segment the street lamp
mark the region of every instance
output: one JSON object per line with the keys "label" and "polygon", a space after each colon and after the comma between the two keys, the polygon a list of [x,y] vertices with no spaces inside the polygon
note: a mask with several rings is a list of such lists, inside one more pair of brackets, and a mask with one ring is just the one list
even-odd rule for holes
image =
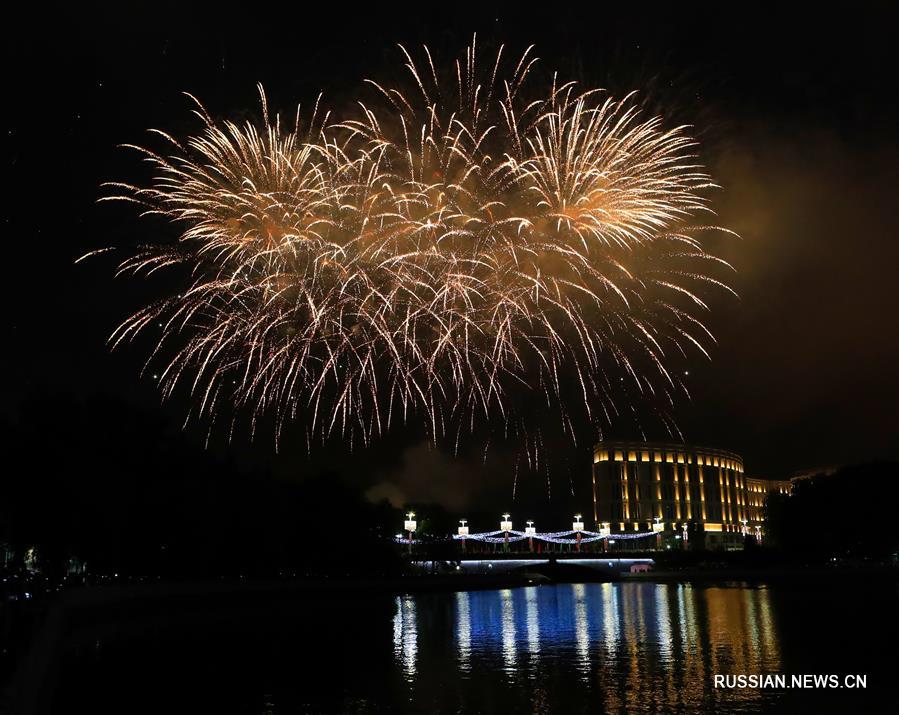
{"label": "street lamp", "polygon": [[502,515],[502,520],[500,525],[500,529],[504,532],[504,551],[508,551],[509,535],[509,531],[511,531],[513,527],[509,512]]}
{"label": "street lamp", "polygon": [[748,534],[748,527],[747,529],[748,520],[744,518],[742,519],[740,519],[740,520],[742,524],[742,534],[745,538]]}
{"label": "street lamp", "polygon": [[662,533],[664,530],[664,524],[661,520],[662,518],[661,516],[657,516],[653,518],[655,522],[652,527],[654,532],[656,533],[656,548],[659,549],[661,545]]}
{"label": "street lamp", "polygon": [[533,553],[533,536],[535,535],[536,531],[533,520],[527,520],[526,524],[525,531],[529,538],[529,550]]}
{"label": "street lamp", "polygon": [[408,542],[409,553],[411,553],[411,549],[413,537],[413,534],[417,528],[417,524],[414,511],[408,511],[406,519],[404,523],[404,529],[409,533]]}
{"label": "street lamp", "polygon": [[576,534],[576,551],[580,551],[581,540],[582,536],[581,532],[584,530],[584,526],[581,513],[574,515],[573,530]]}
{"label": "street lamp", "polygon": [[599,533],[602,538],[603,536],[603,546],[604,552],[608,550],[610,531],[610,522],[602,522],[599,526]]}
{"label": "street lamp", "polygon": [[459,522],[460,524],[458,528],[458,534],[462,539],[462,549],[464,553],[466,550],[466,538],[469,534],[469,530],[466,519],[461,519]]}

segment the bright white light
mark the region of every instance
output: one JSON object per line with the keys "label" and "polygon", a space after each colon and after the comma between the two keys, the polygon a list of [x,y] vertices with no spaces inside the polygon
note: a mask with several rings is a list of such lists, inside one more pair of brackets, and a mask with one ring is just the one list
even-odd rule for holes
{"label": "bright white light", "polygon": [[407,518],[404,524],[404,530],[408,532],[414,532],[417,527],[417,523],[415,519],[415,512],[410,510],[407,514]]}

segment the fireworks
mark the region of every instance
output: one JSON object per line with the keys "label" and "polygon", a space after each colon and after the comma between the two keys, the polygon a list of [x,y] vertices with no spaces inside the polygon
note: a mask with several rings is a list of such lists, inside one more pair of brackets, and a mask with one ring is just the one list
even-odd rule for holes
{"label": "fireworks", "polygon": [[[355,111],[337,115],[315,105],[306,122],[270,116],[262,91],[262,125],[217,122],[196,102],[203,131],[183,143],[161,132],[165,151],[141,150],[155,170],[150,186],[115,185],[110,199],[132,201],[178,225],[180,241],[146,247],[120,264],[119,271],[147,275],[166,268],[186,277],[182,291],[153,303],[126,320],[111,337],[115,346],[151,329],[162,332],[148,364],[163,361],[158,377],[165,395],[186,384],[203,416],[273,414],[279,433],[299,419],[310,437],[339,433],[368,441],[398,421],[425,420],[432,437],[458,436],[485,421],[526,433],[515,396],[540,390],[559,411],[562,429],[572,431],[568,414],[576,406],[600,426],[615,409],[620,391],[670,403],[683,386],[670,366],[671,357],[703,352],[712,337],[699,316],[707,311],[703,288],[727,286],[711,275],[711,266],[727,265],[704,250],[706,197],[711,181],[695,159],[694,143],[681,128],[664,129],[661,118],[644,118],[632,96],[621,100],[556,81],[536,93],[529,80],[534,61],[529,52],[507,64],[501,51],[481,70],[473,44],[443,79],[426,48],[418,62],[402,49],[411,80],[407,89],[368,82]],[[578,385],[578,405],[562,404],[566,380]]]}

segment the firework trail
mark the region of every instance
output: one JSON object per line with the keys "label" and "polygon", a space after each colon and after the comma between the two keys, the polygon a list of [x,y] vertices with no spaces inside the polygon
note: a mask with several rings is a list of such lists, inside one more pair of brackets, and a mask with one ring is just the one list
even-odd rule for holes
{"label": "firework trail", "polygon": [[[110,338],[116,346],[160,325],[161,335],[147,365],[162,362],[158,380],[166,397],[184,383],[194,397],[198,415],[215,418],[249,412],[253,425],[264,415],[274,415],[279,436],[287,424],[302,420],[310,437],[337,434],[367,442],[398,421],[424,420],[432,437],[448,437],[457,442],[478,424],[500,422],[505,433],[530,434],[515,401],[537,390],[558,413],[562,429],[573,434],[571,409],[582,410],[598,428],[620,410],[623,387],[631,400],[671,403],[685,388],[670,363],[696,353],[705,354],[713,337],[704,324],[706,288],[728,288],[711,270],[724,262],[705,251],[703,235],[718,228],[704,224],[710,179],[695,159],[695,144],[681,127],[666,129],[659,117],[644,118],[630,95],[621,100],[555,80],[537,91],[530,87],[531,51],[507,64],[502,49],[481,69],[474,42],[444,76],[425,47],[418,61],[401,48],[410,80],[403,88],[367,81],[355,109],[338,117],[315,105],[307,122],[270,116],[262,88],[262,124],[217,122],[196,102],[203,131],[183,142],[159,131],[164,150],[139,149],[155,171],[149,186],[114,183],[106,200],[127,200],[178,225],[178,242],[145,247],[119,265],[119,272],[146,275],[172,268],[187,278],[180,293],[164,297],[127,319]],[[567,383],[577,385],[577,404],[561,399]]]}

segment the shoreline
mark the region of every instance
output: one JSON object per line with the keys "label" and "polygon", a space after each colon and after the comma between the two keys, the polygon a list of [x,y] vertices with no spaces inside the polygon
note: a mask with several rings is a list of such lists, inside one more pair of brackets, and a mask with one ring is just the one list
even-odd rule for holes
{"label": "shoreline", "polygon": [[188,598],[202,593],[211,596],[224,596],[242,593],[248,595],[266,592],[306,594],[342,591],[353,593],[358,591],[392,593],[447,587],[451,590],[485,589],[527,585],[602,582],[620,583],[637,582],[779,581],[790,580],[861,578],[899,582],[899,567],[890,564],[799,566],[689,566],[681,568],[657,568],[644,572],[601,572],[569,565],[561,561],[550,565],[558,578],[549,578],[535,568],[486,574],[474,573],[409,573],[391,576],[302,576],[211,580],[207,579],[172,581],[125,581],[110,583],[97,583],[69,586],[45,597],[38,597],[31,601],[7,602],[7,606],[51,607],[61,601],[75,607],[99,604],[114,598],[143,600],[158,595]]}

